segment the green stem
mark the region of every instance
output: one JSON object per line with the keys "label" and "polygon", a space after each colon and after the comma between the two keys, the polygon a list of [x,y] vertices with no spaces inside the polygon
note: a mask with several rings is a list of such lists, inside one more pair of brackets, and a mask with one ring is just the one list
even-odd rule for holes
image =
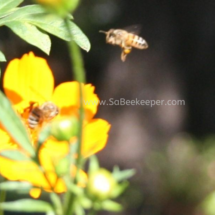
{"label": "green stem", "polygon": [[85,83],[86,82],[85,71],[83,66],[83,64],[84,66],[81,52],[79,48],[74,41],[73,36],[70,29],[70,21],[67,17],[65,20],[65,23],[67,27],[69,35],[71,39],[68,43],[69,49],[70,58],[72,62],[73,66],[73,70],[74,78],[75,80],[81,83]]}
{"label": "green stem", "polygon": [[[77,158],[75,162],[76,170],[76,174],[74,178],[74,183],[77,184],[78,182],[79,175],[79,171],[82,167],[82,158],[81,151],[82,137],[83,129],[84,115],[83,94],[83,84],[86,81],[84,68],[83,65],[83,61],[80,49],[79,48],[76,44],[73,39],[73,36],[70,29],[70,21],[67,17],[65,20],[65,24],[67,27],[70,38],[70,40],[68,43],[70,57],[72,62],[73,68],[74,79],[79,83],[79,94],[80,98],[79,117],[79,126],[78,133],[77,138],[78,136],[77,147]],[[74,194],[68,191],[67,192],[65,197],[64,208],[64,215],[72,215],[74,211],[74,208],[75,198]]]}
{"label": "green stem", "polygon": [[63,215],[63,211],[62,204],[60,198],[56,193],[52,192],[50,195],[52,202],[54,206],[56,215]]}
{"label": "green stem", "polygon": [[[0,203],[3,203],[6,199],[6,191],[2,190],[1,191],[1,186],[0,188]],[[4,215],[4,212],[1,208],[0,206],[0,215]],[[4,180],[4,179],[0,177],[0,182],[3,182]]]}

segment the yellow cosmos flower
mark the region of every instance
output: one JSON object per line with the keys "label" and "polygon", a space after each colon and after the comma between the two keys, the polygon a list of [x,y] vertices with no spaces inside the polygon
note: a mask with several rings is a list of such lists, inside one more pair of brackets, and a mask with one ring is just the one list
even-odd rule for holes
{"label": "yellow cosmos flower", "polygon": [[[79,90],[79,86],[77,82],[70,82],[62,83],[54,89],[54,79],[51,71],[45,59],[35,56],[31,51],[29,54],[25,54],[21,59],[14,59],[9,64],[4,75],[3,82],[3,87],[6,95],[12,103],[15,109],[21,116],[32,139],[32,144],[34,145],[38,136],[39,129],[30,129],[27,120],[28,119],[30,110],[26,112],[32,102],[39,106],[48,101],[52,102],[58,107],[60,111],[57,118],[74,116],[78,117],[78,110],[80,105]],[[57,176],[55,172],[55,167],[60,159],[66,156],[69,151],[69,144],[65,141],[57,141],[53,138],[49,138],[43,145],[43,146],[39,153],[39,157],[43,172],[33,161],[14,161],[0,156],[0,174],[10,180],[28,181],[33,184],[35,188],[31,190],[30,194],[36,198],[40,195],[41,189],[43,189],[49,192],[53,191],[57,193],[61,193],[66,191],[65,185],[62,179]],[[85,101],[97,101],[92,104],[88,103],[84,104],[85,118],[83,130],[82,155],[85,157],[89,156],[104,148],[106,144],[110,127],[109,123],[102,119],[93,119],[93,118],[97,111],[98,98],[94,91],[94,87],[90,84],[83,85],[83,96]],[[0,124],[0,152],[4,150],[23,150],[11,138]],[[75,168],[71,166],[71,174],[74,174]]]}

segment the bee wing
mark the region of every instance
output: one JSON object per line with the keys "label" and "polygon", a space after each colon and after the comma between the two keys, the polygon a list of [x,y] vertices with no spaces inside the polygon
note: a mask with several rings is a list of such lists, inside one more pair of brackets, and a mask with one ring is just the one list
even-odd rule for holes
{"label": "bee wing", "polygon": [[139,35],[140,31],[141,33],[142,26],[139,24],[135,25],[128,26],[122,29],[125,30],[128,32],[131,33],[138,35]]}

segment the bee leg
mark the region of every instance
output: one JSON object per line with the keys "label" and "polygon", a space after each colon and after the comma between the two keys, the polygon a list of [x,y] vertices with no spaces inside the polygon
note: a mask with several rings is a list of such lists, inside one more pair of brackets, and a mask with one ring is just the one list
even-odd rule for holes
{"label": "bee leg", "polygon": [[29,104],[30,105],[25,108],[24,109],[22,113],[21,114],[22,117],[25,117],[26,114],[29,114],[35,105],[36,104],[37,106],[38,102],[34,102],[30,101]]}
{"label": "bee leg", "polygon": [[125,62],[127,55],[131,52],[132,48],[130,47],[126,48],[125,47],[122,51],[121,55],[121,59],[124,63]]}
{"label": "bee leg", "polygon": [[127,54],[124,52],[124,49],[121,54],[121,59],[124,63],[125,62]]}

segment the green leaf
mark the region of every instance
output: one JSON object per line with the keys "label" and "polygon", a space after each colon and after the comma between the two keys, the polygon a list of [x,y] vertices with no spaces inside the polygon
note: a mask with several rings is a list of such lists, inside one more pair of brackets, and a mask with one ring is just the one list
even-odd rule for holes
{"label": "green leaf", "polygon": [[[0,24],[2,21],[1,20],[9,15],[14,11],[17,9],[13,9],[13,10],[3,13],[0,13]],[[3,24],[2,23],[2,25],[3,25]]]}
{"label": "green leaf", "polygon": [[111,198],[116,198],[122,194],[127,188],[129,186],[129,182],[127,181],[125,181],[121,183],[116,186],[115,187],[112,192],[111,194]]}
{"label": "green leaf", "polygon": [[135,174],[135,170],[133,169],[126,170],[120,171],[119,167],[115,166],[113,170],[113,173],[112,174],[114,178],[118,181],[120,181],[125,180],[130,178]]}
{"label": "green leaf", "polygon": [[84,195],[82,196],[80,196],[77,201],[79,204],[81,206],[86,209],[90,209],[92,207],[92,203],[91,199],[90,199]]}
{"label": "green leaf", "polygon": [[53,211],[53,210],[52,206],[48,203],[43,201],[37,200],[27,199],[23,199],[21,200],[17,200],[17,201],[1,203],[0,206],[4,210],[8,211],[25,212],[48,212]]}
{"label": "green leaf", "polygon": [[1,1],[0,8],[0,13],[3,13],[8,11],[14,8],[23,2],[25,0],[4,0],[6,1]]}
{"label": "green leaf", "polygon": [[51,129],[50,125],[48,125],[44,127],[43,128],[39,134],[38,140],[37,144],[39,148],[37,149],[39,150],[41,146],[48,138],[51,134]]}
{"label": "green leaf", "polygon": [[31,15],[27,17],[24,18],[25,21],[34,25],[43,30],[60,38],[68,41],[70,40],[65,24],[63,19],[53,14],[37,14],[35,15]]}
{"label": "green leaf", "polygon": [[67,18],[68,18],[71,20],[75,18],[71,15],[73,14],[67,14]]}
{"label": "green leaf", "polygon": [[123,208],[122,207],[120,204],[110,200],[106,200],[102,202],[101,205],[102,209],[105,210],[114,212],[118,212],[122,211]]}
{"label": "green leaf", "polygon": [[5,54],[4,56],[3,52],[0,51],[0,62],[5,62],[6,61]]}
{"label": "green leaf", "polygon": [[37,5],[30,5],[28,6],[17,8],[11,13],[5,17],[0,20],[0,25],[4,25],[8,22],[14,21],[23,20],[25,16],[32,15],[46,13],[46,11],[43,6]]}
{"label": "green leaf", "polygon": [[[47,15],[48,14],[38,14],[36,15],[30,15],[24,18],[25,21],[30,23],[47,32],[67,41],[71,41],[69,35],[67,31],[67,28],[63,19],[55,15],[51,14]],[[87,51],[91,50],[90,49],[90,43],[87,37],[74,22],[70,21],[70,29],[73,36],[74,41],[83,49]]]}
{"label": "green leaf", "polygon": [[18,144],[24,149],[32,156],[36,155],[35,154],[34,150],[31,143],[30,139],[27,133],[24,125],[21,120],[15,112],[12,107],[10,102],[9,101],[0,90],[0,121],[3,126]]}
{"label": "green leaf", "polygon": [[[6,198],[6,191],[1,189],[1,185],[0,188],[0,203],[5,202]],[[3,183],[6,179],[0,177],[0,182]],[[4,215],[3,211],[0,207],[0,215]]]}
{"label": "green leaf", "polygon": [[1,152],[0,151],[0,156],[5,157],[11,160],[22,161],[24,161],[31,160],[22,153],[18,151],[12,150],[5,150]]}
{"label": "green leaf", "polygon": [[84,210],[79,204],[75,204],[75,214],[81,215],[85,215],[85,211]]}
{"label": "green leaf", "polygon": [[45,214],[47,215],[56,215],[54,211],[50,211]]}
{"label": "green leaf", "polygon": [[51,194],[50,192],[50,197],[56,211],[58,211],[57,215],[58,214],[63,214],[63,210],[60,197],[59,195],[53,192]]}
{"label": "green leaf", "polygon": [[[36,26],[41,29],[62,39],[65,40],[69,41],[70,39],[66,26],[63,19],[53,14],[47,14],[46,10],[41,6],[39,5],[31,5],[27,6],[18,8],[17,9],[0,20],[0,25],[11,25],[7,23],[11,23],[16,22],[18,21],[24,25],[26,24],[30,24]],[[83,49],[87,51],[91,50],[90,49],[90,43],[87,37],[76,24],[71,21],[70,22],[70,30],[73,36],[73,40]],[[19,36],[31,44],[28,40],[22,37],[17,33]],[[70,15],[69,19],[73,18]],[[20,29],[20,26],[16,27]],[[38,37],[40,36],[35,36]]]}
{"label": "green leaf", "polygon": [[73,37],[73,39],[80,47],[88,52],[90,50],[91,46],[88,38],[87,37],[75,23],[70,21],[69,24],[70,30]]}
{"label": "green leaf", "polygon": [[[28,5],[23,7],[15,8],[12,10],[8,12],[6,12],[2,14],[0,14],[0,17],[4,17],[4,19],[0,20],[0,25],[4,25],[7,22],[15,21],[19,20],[23,20],[24,21],[26,17],[30,16],[34,17],[35,15],[39,15],[39,14],[43,16],[44,15],[51,15],[51,14],[46,12],[48,11],[43,7],[39,5]],[[70,19],[73,19],[73,16],[70,14],[69,14],[66,16]],[[53,14],[52,16],[58,17],[60,20],[61,18]]]}
{"label": "green leaf", "polygon": [[96,171],[98,171],[100,167],[99,164],[97,157],[94,155],[90,157],[89,171],[88,172],[89,175]]}
{"label": "green leaf", "polygon": [[17,182],[8,181],[0,183],[0,190],[13,191],[17,190],[21,190],[25,189],[29,190],[33,187],[32,186],[30,183],[24,182]]}
{"label": "green leaf", "polygon": [[39,48],[47,54],[49,54],[51,46],[51,41],[48,35],[44,33],[43,33],[34,26],[28,23],[23,23],[18,21],[14,21],[6,24],[12,31],[24,40],[33,45]]}
{"label": "green leaf", "polygon": [[64,179],[64,181],[66,185],[67,189],[75,195],[80,196],[83,194],[83,189],[82,188],[77,186],[73,183],[71,182],[70,178],[69,178],[65,176]]}

